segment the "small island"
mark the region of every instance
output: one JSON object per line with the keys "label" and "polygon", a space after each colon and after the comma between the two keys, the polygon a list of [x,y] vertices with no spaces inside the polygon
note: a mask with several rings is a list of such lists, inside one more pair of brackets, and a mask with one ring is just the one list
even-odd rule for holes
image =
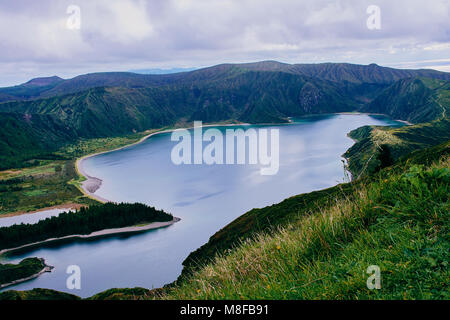
{"label": "small island", "polygon": [[23,282],[30,280],[37,277],[43,273],[50,272],[53,267],[46,265],[45,260],[40,258],[26,258],[18,264],[0,264],[0,289]]}
{"label": "small island", "polygon": [[35,224],[23,224],[0,228],[0,255],[12,251],[49,242],[72,238],[89,238],[115,234],[143,232],[152,229],[164,227],[171,225],[180,220],[165,212],[146,205],[137,203],[133,204],[123,203],[118,204],[112,203],[92,206],[88,208],[83,207],[74,212],[65,212],[56,217],[49,218],[41,221]]}

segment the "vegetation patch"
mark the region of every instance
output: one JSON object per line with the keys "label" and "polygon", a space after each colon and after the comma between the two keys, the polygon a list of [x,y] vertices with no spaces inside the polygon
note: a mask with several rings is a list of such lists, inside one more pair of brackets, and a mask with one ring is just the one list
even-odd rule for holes
{"label": "vegetation patch", "polygon": [[0,264],[0,287],[3,285],[8,284],[14,281],[27,278],[37,274],[47,267],[43,259],[35,258],[28,258],[23,260],[18,264]]}
{"label": "vegetation patch", "polygon": [[58,301],[73,300],[81,300],[81,298],[70,294],[48,289],[35,289],[28,291],[14,291],[12,290],[0,293],[0,300],[54,300]]}
{"label": "vegetation patch", "polygon": [[87,208],[82,207],[78,211],[61,213],[60,215],[42,220],[35,224],[23,224],[0,228],[0,249],[6,249],[13,248],[36,242],[44,241],[51,238],[57,238],[72,235],[87,235],[93,232],[108,229],[127,227],[135,225],[140,223],[165,222],[173,220],[173,216],[164,212],[142,204],[127,204],[123,203],[119,204],[108,203],[101,205],[94,205]]}

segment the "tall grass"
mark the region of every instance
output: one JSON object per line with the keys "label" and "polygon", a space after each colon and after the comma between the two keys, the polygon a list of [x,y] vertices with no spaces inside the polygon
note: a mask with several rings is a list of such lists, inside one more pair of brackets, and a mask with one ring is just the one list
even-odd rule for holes
{"label": "tall grass", "polygon": [[[355,197],[337,200],[335,207],[307,216],[299,217],[298,221],[281,228],[271,235],[262,233],[242,243],[225,256],[218,255],[211,263],[168,290],[159,298],[166,299],[449,299],[450,274],[448,270],[449,250],[449,185],[450,179],[449,158],[445,157],[430,167],[414,166],[399,174],[385,175],[355,192]],[[366,283],[368,276],[366,269],[373,264],[381,268],[381,290],[368,290]]]}

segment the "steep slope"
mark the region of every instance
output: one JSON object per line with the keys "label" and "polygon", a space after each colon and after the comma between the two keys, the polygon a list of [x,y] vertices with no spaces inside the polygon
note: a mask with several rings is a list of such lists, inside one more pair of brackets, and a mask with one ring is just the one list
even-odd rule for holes
{"label": "steep slope", "polygon": [[43,114],[52,115],[72,128],[82,137],[99,137],[123,134],[171,125],[181,120],[201,120],[205,122],[217,122],[227,120],[237,120],[256,123],[267,122],[285,122],[288,117],[316,113],[322,113],[354,110],[352,100],[341,93],[339,87],[333,83],[280,72],[247,72],[237,74],[231,77],[193,86],[175,86],[155,88],[125,88],[121,87],[97,88],[77,93],[45,99],[0,104],[0,111],[12,113],[29,114]]}
{"label": "steep slope", "polygon": [[34,114],[0,113],[0,170],[9,168],[20,167],[26,165],[25,161],[32,159],[37,156],[41,158],[46,157],[55,157],[49,154],[67,143],[75,141],[78,137],[77,133],[53,115]]}

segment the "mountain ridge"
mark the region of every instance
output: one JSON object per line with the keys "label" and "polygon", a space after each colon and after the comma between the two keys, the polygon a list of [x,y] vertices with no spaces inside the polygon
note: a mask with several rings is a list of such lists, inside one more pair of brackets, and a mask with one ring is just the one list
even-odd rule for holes
{"label": "mountain ridge", "polygon": [[[234,121],[252,123],[287,123],[289,118],[315,114],[360,111],[370,113],[383,113],[397,119],[418,123],[434,120],[446,114],[450,101],[450,74],[431,70],[400,70],[381,67],[374,64],[366,66],[346,64],[292,65],[271,61],[242,64],[224,64],[184,73],[161,75],[142,75],[131,73],[96,73],[83,75],[67,80],[51,77],[33,81],[39,86],[31,85],[0,89],[0,99],[16,94],[23,98],[19,101],[3,101],[0,105],[0,123],[9,123],[8,127],[0,127],[0,135],[8,139],[0,145],[0,168],[6,168],[34,156],[51,153],[67,144],[80,139],[115,137],[158,128],[179,126],[196,120],[211,123]],[[42,141],[42,136],[55,143],[49,145]],[[424,74],[435,78],[423,78]],[[40,121],[44,115],[47,121]],[[28,100],[34,94],[38,96]]]}
{"label": "mountain ridge", "polygon": [[[391,83],[401,79],[419,76],[450,80],[450,74],[429,69],[420,69],[416,70],[406,69],[396,69],[379,66],[375,64],[361,65],[346,63],[295,64],[282,63],[275,61],[262,61],[253,63],[231,64],[221,64],[191,71],[169,74],[141,74],[129,72],[114,72],[92,73],[77,76],[70,79],[59,81],[53,86],[41,91],[23,96],[14,96],[16,90],[23,89],[26,84],[13,87],[0,88],[0,102],[19,100],[34,99],[40,97],[51,97],[63,94],[73,93],[97,87],[113,86],[136,87],[162,86],[173,84],[185,84],[193,81],[212,80],[212,75],[222,76],[226,73],[249,71],[257,71],[284,72],[332,81],[347,81],[351,83],[360,83],[384,84]],[[29,81],[33,81],[46,78],[36,78]]]}

